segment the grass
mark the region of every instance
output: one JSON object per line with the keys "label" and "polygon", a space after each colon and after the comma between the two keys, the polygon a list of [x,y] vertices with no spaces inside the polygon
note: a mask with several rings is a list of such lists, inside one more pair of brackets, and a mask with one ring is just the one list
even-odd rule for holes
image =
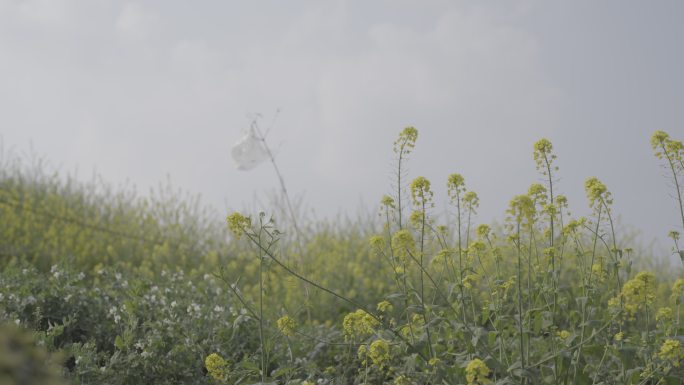
{"label": "grass", "polygon": [[[480,201],[459,173],[450,175],[443,190],[421,176],[407,183],[406,165],[419,137],[416,128],[406,128],[394,144],[396,171],[393,193],[381,198],[379,221],[365,218],[349,222],[298,223],[297,235],[265,214],[230,213],[227,225],[199,206],[199,202],[166,186],[145,199],[126,189],[115,190],[100,182],[84,184],[62,179],[40,162],[29,168],[19,158],[3,157],[0,178],[0,283],[0,319],[31,331],[35,345],[53,353],[51,361],[61,361],[64,378],[74,384],[145,384],[150,383],[241,384],[263,383],[306,384],[680,384],[684,378],[684,338],[681,325],[684,284],[682,268],[636,271],[644,263],[614,223],[613,194],[597,177],[588,178],[584,188],[593,214],[586,218],[570,218],[568,201],[553,184],[558,176],[552,144],[543,138],[534,145],[533,158],[544,181],[514,197],[500,227],[472,222]],[[650,144],[666,169],[681,212],[684,147],[663,132],[655,132]],[[445,190],[455,214],[451,223],[438,223],[432,197]],[[674,250],[684,257],[679,248],[679,233],[672,231]]]}

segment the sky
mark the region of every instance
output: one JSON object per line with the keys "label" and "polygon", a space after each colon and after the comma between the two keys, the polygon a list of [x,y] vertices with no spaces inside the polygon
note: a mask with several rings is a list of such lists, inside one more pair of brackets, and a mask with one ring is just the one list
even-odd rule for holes
{"label": "sky", "polygon": [[257,205],[279,186],[272,167],[266,163],[250,171],[238,171],[230,155],[231,146],[243,136],[256,112],[263,116],[258,123],[266,130],[277,117],[268,137],[290,192],[315,217],[353,216],[363,208],[374,209],[382,196],[390,192],[393,169],[392,142],[405,126],[415,126],[420,134],[409,164],[409,178],[422,175],[432,181],[439,213],[445,209],[446,177],[458,171],[481,199],[477,222],[502,221],[509,199],[540,180],[532,156],[533,143],[544,136],[553,143],[559,169],[556,191],[568,196],[574,215],[589,214],[583,188],[586,177],[598,176],[614,194],[614,211],[624,225],[640,229],[645,243],[677,227],[679,219],[666,179],[648,143],[653,130],[663,130],[679,140],[684,139],[684,50],[680,49],[684,35],[684,1],[408,1],[230,1],[0,0],[0,135],[4,150],[22,153],[31,148],[64,173],[77,172],[86,180],[95,171],[114,185],[128,181],[144,192],[167,179],[223,212]]}

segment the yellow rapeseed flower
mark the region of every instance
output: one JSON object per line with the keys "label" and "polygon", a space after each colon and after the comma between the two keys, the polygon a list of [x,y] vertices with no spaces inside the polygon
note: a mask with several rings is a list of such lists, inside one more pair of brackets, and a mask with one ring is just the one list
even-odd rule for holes
{"label": "yellow rapeseed flower", "polygon": [[393,309],[393,305],[388,301],[384,300],[377,304],[377,310],[380,312],[384,313],[391,312]]}
{"label": "yellow rapeseed flower", "polygon": [[387,195],[384,195],[381,200],[381,204],[385,207],[394,209],[395,207],[395,202],[393,198]]}
{"label": "yellow rapeseed flower", "polygon": [[465,276],[463,280],[463,284],[464,288],[468,289],[472,289],[474,285],[478,283],[480,279],[479,275],[475,274],[469,274]]}
{"label": "yellow rapeseed flower", "polygon": [[410,153],[415,146],[418,134],[418,130],[413,127],[406,127],[399,135],[398,139],[394,143],[394,153],[406,155]]}
{"label": "yellow rapeseed flower", "polygon": [[384,250],[386,243],[385,238],[382,236],[378,235],[374,235],[369,238],[369,244],[372,250],[376,253],[380,253]]}
{"label": "yellow rapeseed flower", "polygon": [[597,277],[598,280],[601,281],[605,280],[607,276],[607,272],[604,268],[602,263],[596,263],[591,266],[592,274]]}
{"label": "yellow rapeseed flower", "polygon": [[667,133],[663,131],[657,130],[652,134],[651,139],[651,145],[653,149],[657,149],[660,145],[661,146],[668,141],[669,137]]}
{"label": "yellow rapeseed flower", "polygon": [[517,195],[511,200],[509,204],[509,208],[507,212],[511,217],[514,220],[518,223],[522,223],[524,219],[531,221],[535,214],[535,210],[534,203],[529,195]]}
{"label": "yellow rapeseed flower", "polygon": [[424,318],[421,314],[414,313],[411,318],[409,323],[405,325],[400,329],[400,333],[405,337],[409,336],[414,332],[421,329],[425,325]]}
{"label": "yellow rapeseed flower", "polygon": [[288,315],[285,315],[277,320],[276,325],[280,332],[287,337],[291,337],[295,335],[296,321]]}
{"label": "yellow rapeseed flower", "polygon": [[239,239],[244,233],[251,225],[251,219],[237,212],[235,212],[227,217],[228,226],[231,232]]}
{"label": "yellow rapeseed flower", "polygon": [[476,234],[478,238],[485,239],[489,236],[491,230],[490,226],[485,224],[482,224],[477,226],[476,230]]}
{"label": "yellow rapeseed flower", "polygon": [[394,249],[397,256],[405,261],[409,259],[409,253],[414,254],[415,252],[415,242],[413,237],[410,231],[406,229],[397,231],[392,237],[391,242],[392,249]]}
{"label": "yellow rapeseed flower", "polygon": [[379,339],[372,342],[368,351],[368,356],[371,360],[373,364],[379,368],[383,368],[388,364],[391,358],[390,346],[385,340]]}
{"label": "yellow rapeseed flower", "polygon": [[676,304],[681,302],[681,297],[684,296],[684,279],[680,278],[675,281],[672,288],[672,296],[675,300]]}
{"label": "yellow rapeseed flower", "polygon": [[476,358],[469,362],[466,368],[466,378],[468,385],[482,385],[489,384],[492,382],[488,378],[491,371],[487,366],[482,360]]}
{"label": "yellow rapeseed flower", "polygon": [[658,357],[666,361],[670,362],[673,366],[678,367],[680,366],[680,361],[684,359],[684,347],[683,349],[680,341],[671,339],[667,339],[663,344],[658,354]]}
{"label": "yellow rapeseed flower", "polygon": [[[639,273],[632,279],[631,279],[624,284],[620,294],[623,302],[624,309],[629,316],[633,317],[640,307],[652,305],[656,297],[655,274],[644,271]],[[615,307],[619,302],[619,298],[613,298],[609,303],[609,307]]]}
{"label": "yellow rapeseed flower", "polygon": [[455,173],[448,176],[447,183],[448,195],[452,202],[456,202],[459,198],[461,194],[465,191],[464,179],[462,175]]}
{"label": "yellow rapeseed flower", "polygon": [[598,178],[594,177],[589,177],[585,182],[585,191],[591,207],[595,207],[597,201],[605,203],[607,205],[612,203],[611,195],[606,186]]}
{"label": "yellow rapeseed flower", "polygon": [[557,334],[558,337],[563,340],[567,339],[570,335],[571,333],[566,330],[560,330],[562,331],[558,331]]}
{"label": "yellow rapeseed flower", "polygon": [[228,364],[221,356],[216,353],[213,353],[205,358],[205,366],[209,374],[215,379],[220,381],[224,380],[229,371],[228,368]]}
{"label": "yellow rapeseed flower", "polygon": [[661,307],[663,308],[659,308],[656,314],[656,321],[661,321],[661,320],[665,322],[671,321],[673,318],[673,310],[669,307]]}
{"label": "yellow rapeseed flower", "polygon": [[430,203],[433,197],[433,193],[431,190],[431,186],[430,181],[425,178],[426,177],[419,176],[412,181],[410,185],[411,196],[414,205],[417,206],[426,205]]}
{"label": "yellow rapeseed flower", "polygon": [[542,138],[534,144],[533,157],[537,166],[537,169],[541,170],[542,172],[546,172],[546,162],[550,164],[556,157],[552,152],[553,148],[552,144],[547,138]]}
{"label": "yellow rapeseed flower", "polygon": [[354,312],[349,313],[344,317],[343,324],[343,329],[346,336],[354,338],[355,337],[361,337],[369,335],[374,332],[374,328],[378,326],[379,322],[364,310],[359,309]]}
{"label": "yellow rapeseed flower", "polygon": [[464,202],[467,206],[468,207],[473,210],[479,207],[479,198],[475,192],[471,191],[467,191],[463,196],[463,200]]}

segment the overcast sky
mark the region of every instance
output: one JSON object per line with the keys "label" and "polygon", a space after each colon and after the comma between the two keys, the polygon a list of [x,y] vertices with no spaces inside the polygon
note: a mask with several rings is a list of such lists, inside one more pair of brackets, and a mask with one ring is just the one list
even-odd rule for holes
{"label": "overcast sky", "polygon": [[446,196],[445,180],[449,173],[459,172],[481,197],[480,222],[502,219],[508,200],[538,180],[531,154],[533,142],[544,136],[553,142],[560,166],[558,191],[567,195],[575,214],[587,214],[583,183],[588,176],[598,176],[614,192],[615,210],[622,220],[643,230],[646,240],[665,234],[680,221],[661,171],[648,143],[655,128],[684,140],[684,2],[678,1],[370,1],[228,1],[0,0],[0,133],[6,150],[25,151],[32,142],[36,152],[66,172],[76,169],[87,178],[94,169],[114,185],[130,179],[142,192],[169,176],[174,185],[198,194],[222,212],[246,206],[278,185],[268,163],[248,172],[237,171],[229,150],[248,127],[250,113],[263,113],[262,126],[268,126],[277,108],[282,110],[269,137],[291,193],[303,196],[308,208],[323,216],[356,211],[362,203],[371,208],[390,189],[392,142],[402,128],[411,124],[419,129],[418,145],[410,163],[410,177],[423,175],[432,181],[436,196]]}

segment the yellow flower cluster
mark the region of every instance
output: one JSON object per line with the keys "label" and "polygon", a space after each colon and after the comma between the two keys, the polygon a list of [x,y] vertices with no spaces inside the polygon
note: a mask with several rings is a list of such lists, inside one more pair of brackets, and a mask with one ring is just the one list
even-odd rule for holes
{"label": "yellow flower cluster", "polygon": [[385,340],[380,339],[373,342],[370,346],[368,355],[375,366],[381,368],[387,365],[391,359],[391,355],[390,346]]}
{"label": "yellow flower cluster", "polygon": [[476,234],[479,239],[486,239],[488,238],[491,231],[491,229],[489,225],[483,224],[481,224],[477,226],[476,230]]}
{"label": "yellow flower cluster", "polygon": [[448,176],[447,183],[448,195],[452,202],[456,202],[459,198],[461,194],[465,191],[465,185],[463,176],[459,174],[455,173]]}
{"label": "yellow flower cluster", "polygon": [[479,198],[475,192],[473,191],[468,191],[463,195],[463,200],[466,205],[469,209],[474,211],[478,206],[479,208]]}
{"label": "yellow flower cluster", "polygon": [[239,239],[243,234],[251,225],[251,219],[237,212],[235,212],[228,216],[227,219],[229,230]]}
{"label": "yellow flower cluster", "polygon": [[415,146],[418,134],[418,130],[413,127],[406,127],[400,134],[398,139],[394,143],[394,152],[398,154],[406,155],[410,153]]}
{"label": "yellow flower cluster", "polygon": [[522,223],[524,219],[530,221],[534,218],[535,214],[535,210],[534,203],[531,198],[527,195],[517,195],[509,202],[509,208],[507,212],[517,223]]}
{"label": "yellow flower cluster", "polygon": [[381,205],[389,209],[394,209],[395,207],[395,202],[393,198],[387,195],[384,195],[381,200]]}
{"label": "yellow flower cluster", "polygon": [[415,331],[421,329],[425,324],[423,316],[419,314],[414,313],[411,318],[410,323],[406,324],[400,329],[400,333],[407,338]]}
{"label": "yellow flower cluster", "polygon": [[421,210],[417,210],[412,212],[409,218],[409,223],[416,229],[420,229],[423,224],[423,222],[424,212]]}
{"label": "yellow flower cluster", "polygon": [[413,237],[410,231],[404,229],[398,231],[392,236],[391,243],[392,248],[395,252],[398,257],[405,261],[409,258],[409,254],[415,254],[415,242]]}
{"label": "yellow flower cluster", "polygon": [[228,364],[221,356],[216,353],[213,353],[205,358],[205,366],[209,375],[210,375],[215,379],[220,381],[224,380],[229,372],[228,368]]}
{"label": "yellow flower cluster", "polygon": [[605,280],[607,276],[607,273],[603,265],[603,263],[596,263],[591,266],[592,274],[593,275],[597,278],[597,280],[601,282]]}
{"label": "yellow flower cluster", "polygon": [[571,333],[566,330],[560,330],[562,331],[558,331],[557,334],[558,337],[563,340],[567,339],[571,334]]}
{"label": "yellow flower cluster", "polygon": [[463,285],[465,289],[471,289],[479,282],[480,278],[481,277],[477,274],[467,274],[463,279]]}
{"label": "yellow flower cluster", "polygon": [[541,203],[545,201],[546,199],[546,192],[547,192],[546,188],[542,185],[538,183],[533,183],[528,189],[528,195],[537,203]]}
{"label": "yellow flower cluster", "polygon": [[684,158],[684,144],[680,141],[675,140],[670,138],[668,134],[662,131],[655,131],[651,138],[651,145],[657,158],[662,159],[666,157],[673,160],[680,161]]}
{"label": "yellow flower cluster", "polygon": [[420,176],[411,181],[410,188],[413,203],[417,206],[427,204],[431,201],[433,197],[433,193],[431,190],[431,182],[424,177]]}
{"label": "yellow flower cluster", "polygon": [[467,254],[472,255],[481,255],[486,250],[486,246],[484,242],[477,240],[476,241],[472,241],[468,246],[467,250]]}
{"label": "yellow flower cluster", "polygon": [[578,220],[574,220],[576,219],[571,220],[563,227],[562,232],[563,236],[567,237],[571,237],[574,234],[586,223],[587,219],[585,218],[581,218]]}
{"label": "yellow flower cluster", "polygon": [[276,321],[277,327],[284,336],[290,337],[294,336],[296,327],[297,325],[295,320],[289,316],[285,315]]}
{"label": "yellow flower cluster", "polygon": [[482,360],[476,358],[469,362],[466,368],[466,378],[468,385],[482,385],[489,384],[492,382],[488,378],[491,371],[487,366]]}
{"label": "yellow flower cluster", "polygon": [[595,203],[598,201],[608,205],[612,203],[611,195],[606,186],[598,178],[594,177],[589,177],[585,182],[585,191],[591,207],[595,207]]}
{"label": "yellow flower cluster", "polygon": [[388,301],[384,300],[377,304],[377,310],[382,313],[384,313],[391,312],[393,309],[393,305]]}
{"label": "yellow flower cluster", "polygon": [[667,339],[663,344],[658,354],[658,357],[666,361],[669,361],[673,366],[678,367],[680,366],[680,361],[684,359],[684,349],[682,346],[680,341],[671,339]]}
{"label": "yellow flower cluster", "polygon": [[502,282],[502,283],[497,285],[497,289],[492,292],[492,296],[500,296],[500,299],[503,300],[505,299],[509,290],[514,287],[514,286],[516,282],[515,277],[511,277],[506,281]]}
{"label": "yellow flower cluster", "polygon": [[656,314],[656,321],[660,321],[667,322],[672,321],[673,317],[673,310],[669,307],[661,307],[663,308],[659,308]]}
{"label": "yellow flower cluster", "polygon": [[[629,316],[633,317],[641,306],[647,306],[653,303],[656,297],[655,276],[654,274],[650,272],[642,271],[633,278],[625,283],[620,294],[626,312]],[[616,307],[619,302],[619,298],[614,298],[609,301],[609,307]]]}
{"label": "yellow flower cluster", "polygon": [[385,238],[379,235],[374,235],[369,238],[369,244],[371,248],[376,254],[380,254],[384,249],[386,244],[385,239]]}
{"label": "yellow flower cluster", "polygon": [[666,132],[658,130],[652,134],[651,139],[651,145],[653,149],[657,149],[657,148],[665,143],[669,140],[669,136]]}
{"label": "yellow flower cluster", "polygon": [[672,290],[672,296],[678,305],[681,301],[681,297],[684,296],[684,279],[679,278],[681,279],[677,279],[673,285]]}
{"label": "yellow flower cluster", "polygon": [[445,263],[449,259],[451,255],[455,253],[454,251],[448,248],[444,248],[446,249],[441,249],[432,259],[430,262],[431,264],[435,264],[437,265]]}
{"label": "yellow flower cluster", "polygon": [[668,233],[668,237],[672,239],[673,241],[677,242],[680,238],[680,233],[676,231],[669,231]]}
{"label": "yellow flower cluster", "polygon": [[544,175],[546,175],[546,163],[551,164],[556,157],[552,152],[553,148],[552,144],[547,138],[542,138],[534,144],[533,156],[538,170],[541,170]]}
{"label": "yellow flower cluster", "polygon": [[357,337],[363,337],[372,334],[377,326],[379,326],[379,322],[364,310],[360,309],[348,314],[344,317],[343,324],[343,329],[346,336],[354,338]]}

